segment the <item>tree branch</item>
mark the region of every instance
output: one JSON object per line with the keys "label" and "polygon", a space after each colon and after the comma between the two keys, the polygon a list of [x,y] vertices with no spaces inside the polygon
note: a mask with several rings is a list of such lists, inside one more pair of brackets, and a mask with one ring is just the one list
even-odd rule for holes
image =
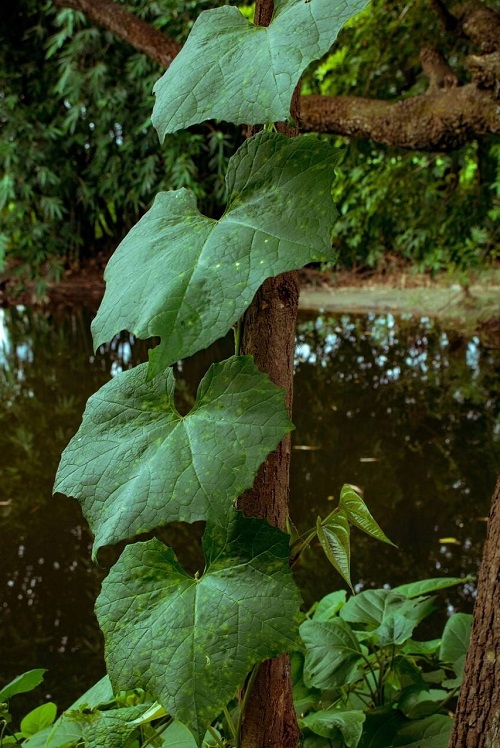
{"label": "tree branch", "polygon": [[396,103],[355,97],[336,97],[306,96],[301,98],[303,131],[329,132],[352,137],[372,139],[376,142],[404,148],[446,151],[456,149],[475,137],[487,133],[500,134],[500,113],[498,103],[487,91],[480,91],[473,83],[465,86],[417,96]]}
{"label": "tree branch", "polygon": [[485,54],[500,50],[500,14],[494,10],[477,2],[467,2],[453,8],[452,13],[459,23],[462,34],[467,37],[480,49],[481,53]]}
{"label": "tree branch", "polygon": [[[423,68],[431,80],[427,93],[395,103],[381,100],[347,96],[334,97],[320,96],[301,96],[301,127],[306,132],[330,133],[350,137],[371,139],[375,142],[403,148],[448,151],[458,148],[468,141],[485,134],[500,134],[499,82],[497,77],[498,61],[495,54],[485,55],[500,49],[500,15],[488,8],[470,3],[459,7],[452,12],[462,32],[481,48],[482,56],[469,57],[470,69],[477,78],[474,82],[461,87],[445,60],[434,50],[424,49],[422,53]],[[53,0],[56,5],[84,12],[94,23],[106,28],[158,63],[165,70],[182,48],[178,43],[111,0]],[[442,0],[432,0],[444,13]]]}
{"label": "tree branch", "polygon": [[112,0],[52,0],[56,6],[68,8],[84,13],[92,22],[107,29],[156,62],[163,68],[167,68],[181,49],[181,45],[169,37]]}

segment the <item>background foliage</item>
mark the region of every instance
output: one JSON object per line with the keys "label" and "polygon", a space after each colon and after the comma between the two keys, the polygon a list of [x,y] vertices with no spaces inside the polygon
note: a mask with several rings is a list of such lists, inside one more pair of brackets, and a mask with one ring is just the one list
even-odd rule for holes
{"label": "background foliage", "polygon": [[[242,137],[236,127],[210,123],[168,136],[161,150],[149,119],[153,102],[152,85],[158,77],[158,65],[106,31],[90,24],[83,14],[32,0],[23,0],[6,8],[0,36],[0,251],[38,275],[42,270],[57,278],[67,260],[82,260],[111,250],[149,206],[157,189],[193,188],[206,215],[219,217],[225,199],[224,172],[228,156]],[[450,154],[411,152],[360,141],[332,138],[346,149],[334,188],[334,198],[342,211],[335,241],[340,267],[383,267],[409,261],[422,270],[477,266],[498,258],[500,195],[500,139],[484,138]],[[419,52],[424,43],[440,48],[462,79],[464,43],[443,33],[436,18],[423,0],[403,4],[394,0],[376,0],[342,32],[341,44],[307,74],[303,93],[369,96],[395,100],[423,92],[428,84],[419,63]],[[133,0],[127,3],[138,15],[182,42],[200,11],[221,4],[216,0]]]}
{"label": "background foliage", "polygon": [[[416,265],[417,269],[435,271],[452,267],[475,267],[498,258],[500,194],[500,146],[498,138],[485,137],[449,154],[411,151],[376,144],[370,141],[336,138],[337,143],[345,146],[345,158],[338,169],[333,195],[341,211],[341,219],[337,225],[336,242],[342,266],[384,266],[408,261]],[[396,101],[425,92],[429,82],[422,70],[418,55],[425,45],[437,48],[442,52],[462,82],[467,82],[467,74],[463,63],[466,51],[465,42],[443,32],[436,15],[428,3],[418,0],[406,4],[393,0],[372,0],[367,9],[346,25],[341,42],[308,76],[302,92],[329,95],[352,95]]]}

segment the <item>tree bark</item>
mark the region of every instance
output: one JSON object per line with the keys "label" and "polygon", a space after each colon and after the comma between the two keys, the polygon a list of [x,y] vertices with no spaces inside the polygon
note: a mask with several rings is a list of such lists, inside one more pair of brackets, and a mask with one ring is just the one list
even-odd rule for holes
{"label": "tree bark", "polygon": [[395,103],[380,100],[349,96],[332,97],[311,95],[301,97],[301,129],[305,131],[332,133],[351,137],[371,139],[375,142],[403,148],[444,151],[455,150],[470,140],[487,133],[500,134],[500,105],[489,90],[481,90],[472,83],[464,86],[439,89]]}
{"label": "tree bark", "polygon": [[478,592],[474,610],[474,618],[470,645],[465,667],[464,678],[459,697],[452,736],[448,748],[500,748],[500,478],[496,486],[489,518],[488,531],[478,583]]}
{"label": "tree bark", "polygon": [[[297,273],[291,272],[266,280],[243,317],[242,353],[252,355],[257,366],[285,391],[285,400],[290,416],[292,407],[295,336],[299,289]],[[261,663],[249,696],[242,722],[241,742],[242,748],[297,748],[300,734],[294,709],[289,654]],[[289,434],[260,468],[253,486],[238,499],[238,508],[248,515],[265,519],[285,532],[288,516],[289,490],[289,469],[291,450],[291,440]],[[257,0],[254,19],[255,24],[266,26],[271,22],[274,5],[273,0]],[[299,93],[297,87],[292,102],[292,117],[299,119]],[[283,122],[277,128],[289,138],[299,132]],[[249,128],[251,134],[256,128]]]}
{"label": "tree bark", "polygon": [[[466,3],[449,12],[440,0],[431,0],[446,27],[470,39],[480,49],[480,54],[468,57],[467,63],[474,81],[463,86],[444,87],[397,102],[351,96],[306,96],[301,98],[301,129],[306,132],[322,132],[350,137],[371,139],[375,142],[408,149],[424,149],[430,151],[450,151],[479,136],[490,134],[500,134],[500,63],[496,53],[500,48],[500,14],[480,4]],[[108,29],[154,60],[163,68],[167,68],[181,48],[177,42],[140,19],[113,0],[53,0],[54,4],[83,12],[95,23]],[[268,25],[272,17],[263,5],[257,23]]]}

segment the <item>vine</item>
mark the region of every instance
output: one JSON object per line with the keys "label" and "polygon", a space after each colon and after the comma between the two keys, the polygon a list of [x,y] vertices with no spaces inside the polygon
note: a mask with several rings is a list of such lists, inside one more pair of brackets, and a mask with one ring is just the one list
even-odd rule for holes
{"label": "vine", "polygon": [[[94,559],[103,545],[130,539],[174,521],[206,521],[203,543],[205,571],[192,577],[179,564],[172,550],[156,539],[128,544],[103,584],[95,609],[105,637],[107,667],[115,691],[141,688],[159,702],[162,712],[186,724],[200,746],[208,730],[219,746],[224,743],[212,724],[225,710],[231,744],[241,745],[243,711],[260,661],[299,649],[300,597],[289,566],[316,535],[335,567],[350,584],[350,523],[385,542],[389,542],[357,494],[345,485],[338,508],[309,532],[293,539],[264,520],[246,516],[234,507],[239,495],[251,487],[258,468],[292,428],[283,392],[258,369],[250,356],[241,356],[242,318],[263,281],[311,262],[333,259],[330,237],[336,214],[330,194],[336,155],[329,142],[313,136],[285,137],[277,132],[273,122],[290,119],[290,105],[296,84],[307,65],[328,51],[343,23],[362,8],[366,0],[276,0],[274,17],[268,27],[253,26],[236,8],[226,6],[200,14],[181,53],[157,84],[153,121],[162,142],[166,134],[210,118],[267,127],[245,142],[231,158],[226,176],[227,208],[218,222],[199,213],[193,192],[184,189],[158,194],[151,208],[123,240],[106,268],[106,293],[92,328],[96,349],[124,329],[140,338],[160,337],[147,363],[118,375],[89,399],[81,427],[62,455],[54,489],[78,499],[95,537]],[[194,407],[182,417],[174,405],[175,382],[172,365],[224,335],[235,325],[235,356],[211,366],[200,384]],[[252,671],[235,724],[225,708]]]}

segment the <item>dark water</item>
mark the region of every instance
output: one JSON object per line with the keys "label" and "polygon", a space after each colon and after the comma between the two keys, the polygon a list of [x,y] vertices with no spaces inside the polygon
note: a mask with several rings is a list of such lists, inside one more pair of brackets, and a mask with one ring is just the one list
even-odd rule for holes
{"label": "dark water", "polygon": [[[292,517],[300,529],[307,529],[332,508],[344,481],[361,487],[370,509],[399,549],[381,545],[353,531],[352,577],[358,588],[396,584],[430,576],[476,574],[486,530],[485,521],[500,461],[500,351],[484,347],[477,337],[464,337],[427,319],[395,318],[390,315],[300,316],[296,354],[294,448],[292,466]],[[86,399],[115,373],[146,359],[146,344],[125,337],[94,358],[89,331],[90,316],[84,311],[57,316],[20,309],[0,311],[0,611],[0,684],[27,668],[46,667],[49,671],[40,695],[50,694],[63,708],[103,673],[101,638],[93,616],[93,603],[106,568],[96,569],[90,561],[90,538],[76,502],[50,493],[60,453],[78,426]],[[307,604],[342,584],[315,547],[309,550],[296,572]],[[192,402],[197,383],[210,363],[232,353],[229,339],[187,361],[178,369],[179,395],[185,409]],[[197,564],[200,529],[179,526],[161,534],[176,546],[188,565]],[[474,593],[474,583],[442,596],[440,608],[471,610]],[[116,558],[116,550],[103,556],[103,567]]]}

